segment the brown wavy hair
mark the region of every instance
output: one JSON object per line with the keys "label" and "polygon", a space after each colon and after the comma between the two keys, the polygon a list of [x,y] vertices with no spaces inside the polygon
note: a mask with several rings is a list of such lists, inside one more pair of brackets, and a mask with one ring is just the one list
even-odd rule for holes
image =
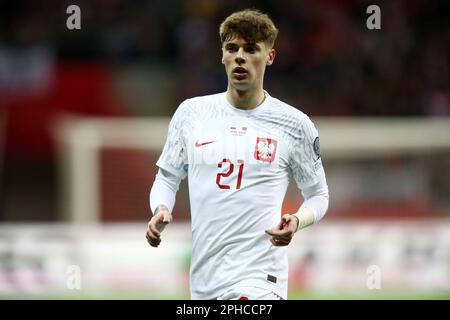
{"label": "brown wavy hair", "polygon": [[250,43],[264,42],[271,48],[273,47],[278,34],[278,30],[269,16],[255,9],[248,9],[236,12],[227,17],[221,24],[219,30],[220,39],[222,44],[235,38],[235,37],[239,37]]}

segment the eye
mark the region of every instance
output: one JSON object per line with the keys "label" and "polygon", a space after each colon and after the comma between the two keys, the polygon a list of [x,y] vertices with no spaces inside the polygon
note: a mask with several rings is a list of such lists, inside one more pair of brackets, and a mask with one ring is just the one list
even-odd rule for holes
{"label": "eye", "polygon": [[245,47],[245,51],[249,53],[256,53],[254,52],[258,51],[256,46],[250,45],[252,46],[249,46]]}
{"label": "eye", "polygon": [[237,51],[237,47],[234,45],[228,45],[225,47],[226,51],[231,52],[235,52]]}

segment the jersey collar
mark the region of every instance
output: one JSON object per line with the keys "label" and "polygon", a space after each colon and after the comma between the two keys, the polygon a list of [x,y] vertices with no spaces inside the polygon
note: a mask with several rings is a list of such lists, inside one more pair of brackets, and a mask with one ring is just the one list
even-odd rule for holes
{"label": "jersey collar", "polygon": [[252,109],[246,110],[237,108],[231,104],[228,100],[226,96],[227,92],[224,92],[222,95],[226,105],[234,112],[242,115],[246,115],[248,116],[257,114],[261,112],[265,109],[266,109],[268,105],[271,98],[270,94],[265,90],[264,89],[265,98],[263,102],[258,106]]}

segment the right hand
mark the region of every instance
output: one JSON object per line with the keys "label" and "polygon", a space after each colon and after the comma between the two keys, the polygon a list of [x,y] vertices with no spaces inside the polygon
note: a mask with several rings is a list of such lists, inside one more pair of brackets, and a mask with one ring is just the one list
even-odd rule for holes
{"label": "right hand", "polygon": [[158,247],[161,242],[161,233],[164,229],[166,225],[172,221],[172,216],[165,207],[162,207],[157,210],[157,214],[152,217],[148,224],[146,234],[146,238],[149,244],[153,247]]}

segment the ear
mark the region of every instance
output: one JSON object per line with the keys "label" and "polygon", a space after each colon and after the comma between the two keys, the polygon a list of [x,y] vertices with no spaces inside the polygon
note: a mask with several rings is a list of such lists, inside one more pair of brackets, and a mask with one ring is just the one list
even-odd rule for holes
{"label": "ear", "polygon": [[275,58],[276,54],[276,53],[275,49],[271,48],[273,49],[270,49],[267,59],[266,63],[268,67],[269,66],[272,65],[273,62]]}

